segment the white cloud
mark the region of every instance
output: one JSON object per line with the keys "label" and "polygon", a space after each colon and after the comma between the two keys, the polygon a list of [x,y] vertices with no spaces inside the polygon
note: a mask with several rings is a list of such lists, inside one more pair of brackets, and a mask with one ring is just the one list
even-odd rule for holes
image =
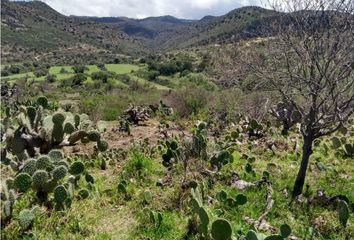
{"label": "white cloud", "polygon": [[135,18],[141,18],[149,16],[155,16],[170,15],[182,18],[195,19],[199,19],[206,15],[221,15],[241,6],[256,5],[260,5],[261,0],[42,0],[56,10],[66,15],[91,16],[123,16]]}

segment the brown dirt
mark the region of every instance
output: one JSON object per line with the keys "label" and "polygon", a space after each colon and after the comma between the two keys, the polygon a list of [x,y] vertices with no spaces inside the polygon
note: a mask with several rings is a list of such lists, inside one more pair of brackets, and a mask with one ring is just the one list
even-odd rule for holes
{"label": "brown dirt", "polygon": [[[157,144],[158,140],[166,138],[164,134],[159,131],[159,122],[154,119],[150,119],[139,126],[131,126],[131,134],[129,137],[127,133],[117,131],[118,125],[118,121],[108,122],[107,131],[103,134],[102,138],[108,142],[110,148],[121,148],[125,149],[136,143],[145,139],[145,138],[149,139],[150,144],[153,145]],[[64,149],[65,154],[72,155],[77,153],[84,154],[92,154],[94,151],[94,147],[95,143],[89,143],[85,145],[81,143],[76,144],[78,145],[66,147]],[[180,128],[175,125],[171,125],[169,129],[166,130],[167,136],[171,136],[188,135],[188,131],[184,130]]]}

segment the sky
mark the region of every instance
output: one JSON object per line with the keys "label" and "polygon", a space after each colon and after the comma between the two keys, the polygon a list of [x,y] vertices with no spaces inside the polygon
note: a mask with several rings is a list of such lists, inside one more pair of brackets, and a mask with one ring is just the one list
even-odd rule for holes
{"label": "sky", "polygon": [[244,6],[256,5],[261,6],[261,0],[41,0],[59,12],[65,15],[90,16],[109,17],[123,16],[133,18],[143,18],[153,16],[171,15],[179,18],[192,19],[200,19],[207,15],[220,16],[236,8]]}

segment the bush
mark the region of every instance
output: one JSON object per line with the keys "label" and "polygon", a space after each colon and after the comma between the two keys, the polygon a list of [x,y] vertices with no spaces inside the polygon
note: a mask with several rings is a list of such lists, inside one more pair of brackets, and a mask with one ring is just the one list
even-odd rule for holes
{"label": "bush", "polygon": [[81,73],[77,74],[72,77],[72,86],[80,86],[84,83],[83,82],[87,80],[87,76],[85,74]]}
{"label": "bush", "polygon": [[117,120],[121,112],[120,110],[116,108],[106,107],[103,111],[103,120],[106,121],[113,121]]}
{"label": "bush", "polygon": [[20,68],[19,66],[15,65],[11,65],[8,70],[11,74],[19,74],[21,69]]}
{"label": "bush", "polygon": [[50,83],[52,83],[56,81],[57,80],[56,75],[50,74],[49,73],[46,77],[46,81]]}
{"label": "bush", "polygon": [[5,68],[1,70],[1,76],[9,76],[10,74],[9,75],[9,70],[6,68]]}
{"label": "bush", "polygon": [[116,79],[121,81],[122,82],[126,84],[130,84],[131,83],[131,79],[129,75],[125,74],[120,74],[116,76]]}
{"label": "bush", "polygon": [[40,69],[35,70],[34,74],[37,78],[48,75],[49,73],[48,69],[42,68]]}
{"label": "bush", "polygon": [[124,169],[130,177],[135,177],[142,178],[146,177],[150,172],[151,174],[153,160],[137,150],[133,150],[130,155],[129,158],[124,166]]}
{"label": "bush", "polygon": [[61,68],[60,70],[60,74],[65,74],[69,72],[65,69],[65,68]]}
{"label": "bush", "polygon": [[193,67],[191,62],[187,60],[173,60],[168,62],[160,63],[159,63],[154,60],[150,60],[148,63],[148,66],[149,70],[157,71],[162,75],[170,76],[178,72],[188,71],[192,71],[192,69]]}
{"label": "bush", "polygon": [[217,86],[209,79],[203,74],[197,73],[191,73],[186,76],[180,79],[180,86],[182,87],[186,85],[188,85],[197,86],[209,91],[213,91],[217,90]]}
{"label": "bush", "polygon": [[72,66],[74,73],[79,74],[80,73],[84,73],[86,69],[87,70],[89,69],[85,66],[81,65],[78,65],[73,67]]}
{"label": "bush", "polygon": [[148,72],[147,73],[147,79],[150,81],[155,81],[158,77],[160,74],[160,72],[158,71],[152,70]]}
{"label": "bush", "polygon": [[91,74],[91,76],[92,80],[101,81],[104,83],[107,83],[109,76],[110,75],[106,72],[102,71],[98,72],[95,72]]}
{"label": "bush", "polygon": [[100,70],[104,71],[108,71],[107,70],[105,66],[105,64],[101,63],[98,63],[97,66]]}
{"label": "bush", "polygon": [[175,109],[179,117],[188,117],[193,114],[198,114],[205,110],[207,105],[207,99],[211,99],[211,93],[202,88],[193,86],[186,86],[186,87],[176,92],[173,92],[168,95],[165,100],[167,105]]}

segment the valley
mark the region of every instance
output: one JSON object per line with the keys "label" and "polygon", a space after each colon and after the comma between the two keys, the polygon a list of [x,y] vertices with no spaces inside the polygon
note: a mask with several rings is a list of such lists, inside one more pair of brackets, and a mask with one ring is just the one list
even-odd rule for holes
{"label": "valley", "polygon": [[274,9],[255,6],[240,7],[220,16],[208,15],[198,20],[182,19],[168,15],[138,19],[112,16],[102,17],[63,15],[42,1],[3,1],[1,5],[1,86],[0,145],[1,155],[0,174],[1,239],[7,239],[178,240],[328,240],[348,240],[354,238],[354,34],[354,6],[352,1],[290,0],[287,12],[274,0]]}

